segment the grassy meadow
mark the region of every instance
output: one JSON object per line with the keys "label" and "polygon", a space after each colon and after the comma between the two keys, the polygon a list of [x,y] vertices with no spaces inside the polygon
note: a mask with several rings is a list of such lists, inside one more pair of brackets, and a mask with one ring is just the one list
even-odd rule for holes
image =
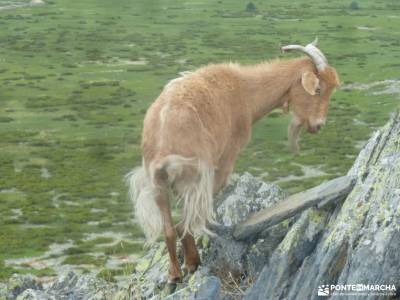
{"label": "grassy meadow", "polygon": [[131,206],[127,199],[123,177],[131,168],[140,164],[140,137],[143,117],[147,108],[168,80],[177,77],[179,72],[193,69],[209,63],[229,61],[252,63],[277,57],[294,57],[300,54],[280,54],[279,44],[297,43],[306,44],[319,35],[321,48],[340,74],[343,85],[332,98],[327,126],[317,135],[302,134],[302,153],[296,157],[288,150],[286,130],[290,118],[277,110],[255,125],[252,141],[241,155],[235,172],[247,171],[268,181],[275,181],[282,187],[293,193],[346,173],[363,143],[375,129],[386,122],[391,111],[399,107],[400,73],[400,2],[396,0],[359,0],[356,6],[349,0],[320,1],[254,0],[255,10],[246,10],[247,1],[207,0],[81,0],[51,0],[40,6],[10,7],[27,1],[0,1],[0,281],[4,281],[13,273],[32,273],[42,276],[51,276],[67,268],[78,268],[86,272],[97,270],[101,276],[111,280],[115,275],[128,274],[142,250],[143,236],[132,219]]}

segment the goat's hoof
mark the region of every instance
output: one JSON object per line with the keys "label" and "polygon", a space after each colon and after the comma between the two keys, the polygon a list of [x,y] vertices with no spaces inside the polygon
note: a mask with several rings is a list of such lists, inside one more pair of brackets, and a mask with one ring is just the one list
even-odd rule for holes
{"label": "goat's hoof", "polygon": [[185,275],[188,274],[192,274],[197,270],[199,265],[198,264],[194,264],[188,265],[185,264],[183,267],[183,271]]}
{"label": "goat's hoof", "polygon": [[177,276],[173,277],[170,276],[168,279],[168,284],[175,284],[175,285],[182,282],[182,274],[181,276]]}
{"label": "goat's hoof", "polygon": [[167,295],[166,296],[171,294],[175,292],[177,285],[177,283],[175,282],[169,282],[168,280],[168,282],[165,286],[163,294]]}
{"label": "goat's hoof", "polygon": [[177,286],[181,284],[182,280],[182,277],[172,277],[174,278],[169,278],[167,284],[165,285],[164,292],[166,295],[170,295],[170,294],[174,293],[177,288]]}

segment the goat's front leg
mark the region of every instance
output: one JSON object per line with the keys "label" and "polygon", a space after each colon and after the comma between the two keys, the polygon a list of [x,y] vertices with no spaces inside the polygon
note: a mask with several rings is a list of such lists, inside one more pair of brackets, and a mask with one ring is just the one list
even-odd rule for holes
{"label": "goat's front leg", "polygon": [[224,170],[219,169],[217,171],[216,169],[214,180],[214,191],[213,189],[214,194],[217,194],[221,189],[225,187],[228,182],[228,179],[232,171],[230,170],[222,169]]}
{"label": "goat's front leg", "polygon": [[225,187],[228,182],[229,177],[233,171],[236,158],[239,151],[239,150],[234,147],[233,147],[226,151],[219,162],[218,167],[215,171],[214,184],[214,194],[218,193],[221,189]]}
{"label": "goat's front leg", "polygon": [[176,230],[178,234],[181,239],[183,249],[184,259],[184,268],[188,273],[192,273],[196,271],[201,262],[200,263],[200,258],[195,242],[194,237],[189,233],[184,233],[183,223],[180,223],[176,225]]}
{"label": "goat's front leg", "polygon": [[161,212],[163,218],[164,226],[164,234],[170,260],[168,275],[168,281],[171,283],[181,282],[182,278],[182,274],[177,256],[176,247],[176,231],[173,224],[168,196],[168,192],[166,188],[159,188],[156,198],[156,202]]}

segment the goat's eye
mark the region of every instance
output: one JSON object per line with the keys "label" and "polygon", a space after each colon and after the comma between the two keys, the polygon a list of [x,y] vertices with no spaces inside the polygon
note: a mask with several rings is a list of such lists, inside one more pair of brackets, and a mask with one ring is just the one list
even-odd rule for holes
{"label": "goat's eye", "polygon": [[317,87],[315,92],[316,94],[316,95],[320,96],[321,94],[321,88],[319,87]]}

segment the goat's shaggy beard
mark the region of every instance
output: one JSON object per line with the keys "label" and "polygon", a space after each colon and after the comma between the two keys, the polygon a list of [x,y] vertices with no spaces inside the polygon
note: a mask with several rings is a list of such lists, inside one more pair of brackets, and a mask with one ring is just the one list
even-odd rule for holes
{"label": "goat's shaggy beard", "polygon": [[299,153],[300,149],[299,144],[299,139],[302,125],[299,119],[295,116],[293,116],[288,128],[288,136],[289,146],[292,152],[296,154]]}

